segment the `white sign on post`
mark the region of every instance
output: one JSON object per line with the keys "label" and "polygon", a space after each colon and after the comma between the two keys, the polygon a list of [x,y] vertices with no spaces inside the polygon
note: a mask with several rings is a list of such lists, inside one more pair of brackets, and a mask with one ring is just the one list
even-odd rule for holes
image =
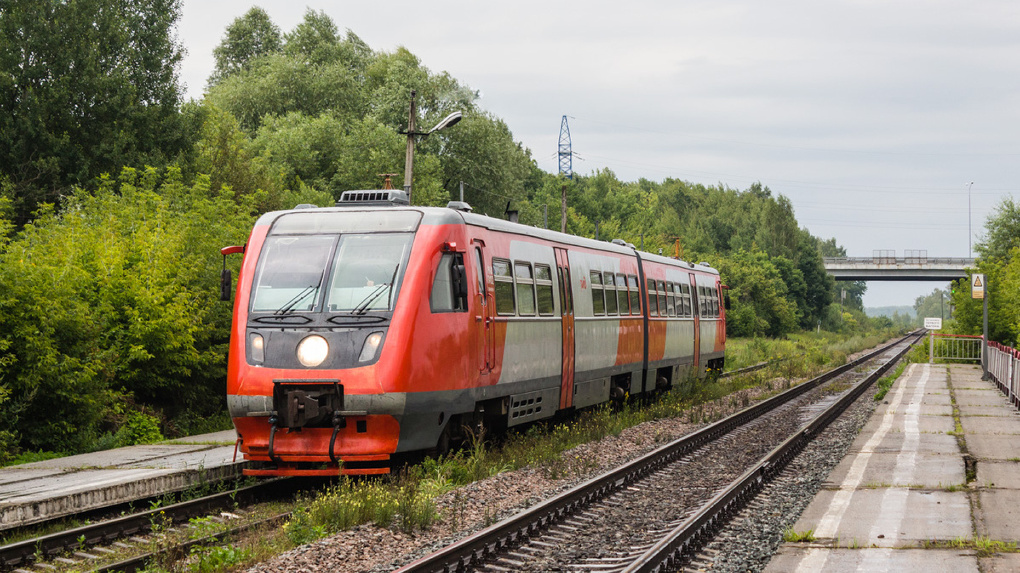
{"label": "white sign on post", "polygon": [[971,274],[972,292],[972,299],[983,299],[985,290],[985,274]]}
{"label": "white sign on post", "polygon": [[924,320],[924,328],[928,330],[940,330],[942,327],[942,318],[936,317],[925,317]]}

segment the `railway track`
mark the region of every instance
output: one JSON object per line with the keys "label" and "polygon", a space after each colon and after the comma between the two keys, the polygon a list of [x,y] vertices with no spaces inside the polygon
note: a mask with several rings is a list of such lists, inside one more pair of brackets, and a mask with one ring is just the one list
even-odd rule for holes
{"label": "railway track", "polygon": [[[165,535],[166,531],[186,525],[191,518],[213,516],[213,521],[229,522],[240,517],[233,513],[235,508],[289,497],[314,484],[308,480],[290,478],[271,480],[187,501],[102,520],[79,527],[31,538],[0,546],[0,570],[7,571],[53,560],[64,565],[71,565],[74,560],[86,564],[91,560],[99,561],[106,553],[131,553],[130,557],[109,566],[88,567],[89,570],[130,572],[143,568],[147,561],[158,554],[168,552],[185,553],[192,545],[212,542],[231,534],[237,534],[259,525],[283,521],[289,514],[278,515],[245,521],[239,526],[222,528],[214,534],[178,542],[161,542],[154,540],[153,535]],[[139,536],[151,536],[145,540]]]}
{"label": "railway track", "polygon": [[[727,518],[740,509],[805,446],[812,437],[818,434],[907,351],[916,334],[889,345],[663,447],[402,568],[400,572],[451,571],[537,571],[554,570],[621,571],[665,571],[677,569],[703,545]],[[860,365],[884,357],[889,359],[862,380],[847,380]]]}

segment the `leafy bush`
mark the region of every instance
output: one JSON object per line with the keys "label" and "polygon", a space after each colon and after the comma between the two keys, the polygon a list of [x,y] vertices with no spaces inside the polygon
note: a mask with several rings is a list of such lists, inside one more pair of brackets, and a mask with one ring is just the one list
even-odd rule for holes
{"label": "leafy bush", "polygon": [[[171,419],[181,414],[204,416],[224,409],[222,387],[231,308],[218,300],[219,248],[228,244],[242,244],[253,222],[252,196],[238,201],[227,188],[215,194],[201,175],[191,186],[184,186],[179,169],[125,169],[117,182],[104,177],[93,195],[80,189],[67,198],[60,213],[46,205],[33,221],[0,248],[0,330],[0,380],[12,393],[0,406],[0,432],[18,432],[19,447],[70,452],[89,451],[104,433],[116,430],[109,422],[132,401],[155,409],[160,416]],[[127,432],[134,438],[155,435],[137,426]]]}
{"label": "leafy bush", "polygon": [[132,410],[127,413],[123,423],[116,433],[116,441],[118,446],[155,443],[164,439],[159,427],[159,422],[157,418],[143,412]]}

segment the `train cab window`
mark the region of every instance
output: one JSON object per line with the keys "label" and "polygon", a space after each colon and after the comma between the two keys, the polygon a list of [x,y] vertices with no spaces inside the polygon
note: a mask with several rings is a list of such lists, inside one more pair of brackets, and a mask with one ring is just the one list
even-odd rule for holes
{"label": "train cab window", "polygon": [[649,316],[657,316],[658,314],[657,296],[655,290],[655,281],[651,279],[647,279],[647,296],[649,308]]}
{"label": "train cab window", "polygon": [[531,264],[526,262],[515,261],[514,266],[514,272],[516,279],[516,291],[518,307],[518,314],[522,316],[534,316],[536,312],[535,294],[534,283]]}
{"label": "train cab window", "polygon": [[634,315],[640,315],[641,313],[640,298],[639,285],[637,277],[633,275],[628,275],[627,280],[631,314]]}
{"label": "train cab window", "polygon": [[666,300],[665,285],[663,281],[659,281],[656,283],[657,287],[657,294],[658,298],[659,312],[660,316],[667,316]]}
{"label": "train cab window", "polygon": [[606,303],[606,310],[608,315],[614,315],[618,314],[618,302],[614,274],[610,272],[606,272],[604,276],[605,299]]}
{"label": "train cab window", "polygon": [[670,282],[666,282],[665,286],[666,292],[666,304],[667,312],[668,316],[675,317],[676,315],[676,309],[674,288],[674,284]]}
{"label": "train cab window", "polygon": [[602,286],[602,274],[598,271],[591,271],[590,275],[592,298],[593,314],[597,316],[605,315],[606,313],[603,284]]}
{"label": "train cab window", "polygon": [[492,263],[495,293],[496,310],[498,315],[511,315],[515,314],[514,290],[513,278],[511,270],[511,264],[509,260],[492,258]]}
{"label": "train cab window", "polygon": [[475,249],[476,261],[476,283],[477,291],[480,295],[482,305],[486,305],[486,292],[484,284],[484,265],[482,253],[480,248],[476,247]]}
{"label": "train cab window", "polygon": [[535,274],[535,283],[537,294],[537,307],[539,315],[548,316],[553,315],[554,309],[553,285],[552,280],[551,270],[550,265],[536,264],[534,268]]}
{"label": "train cab window", "polygon": [[467,312],[466,280],[462,253],[444,253],[441,258],[437,267],[430,297],[430,306],[433,313],[450,312]]}
{"label": "train cab window", "polygon": [[630,314],[628,293],[626,276],[622,274],[617,274],[615,283],[617,287],[619,314],[622,315]]}

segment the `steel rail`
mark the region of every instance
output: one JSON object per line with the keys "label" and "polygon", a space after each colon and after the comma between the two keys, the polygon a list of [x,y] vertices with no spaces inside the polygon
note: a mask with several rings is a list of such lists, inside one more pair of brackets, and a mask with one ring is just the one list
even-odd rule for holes
{"label": "steel rail", "polygon": [[606,496],[710,442],[722,437],[734,429],[885,352],[915,335],[911,334],[817,377],[749,407],[689,435],[667,444],[625,464],[465,538],[440,550],[398,569],[398,573],[452,572],[461,571],[484,560],[488,555],[498,552],[543,529],[568,514],[575,508]]}
{"label": "steel rail", "polygon": [[69,550],[111,542],[117,539],[148,531],[161,514],[168,517],[174,522],[180,522],[198,515],[203,515],[219,509],[233,507],[235,503],[250,504],[260,500],[292,494],[302,488],[302,480],[281,479],[262,482],[230,491],[156,508],[10,544],[0,547],[0,568],[7,569],[34,561],[38,555],[54,557]]}
{"label": "steel rail", "polygon": [[918,336],[914,342],[904,347],[896,356],[849,390],[838,400],[777,447],[723,491],[715,496],[697,512],[679,525],[626,568],[622,573],[655,573],[676,570],[708,540],[716,529],[735,513],[740,510],[763,488],[765,484],[780,473],[788,464],[815,436],[854,403],[859,396],[894,365],[922,337]]}
{"label": "steel rail", "polygon": [[222,541],[230,536],[242,533],[266,525],[282,523],[291,517],[292,512],[286,512],[255,522],[242,525],[216,534],[193,540],[140,555],[108,565],[94,569],[92,573],[132,573],[144,569],[158,556],[166,554],[183,555],[194,546],[207,545]]}

